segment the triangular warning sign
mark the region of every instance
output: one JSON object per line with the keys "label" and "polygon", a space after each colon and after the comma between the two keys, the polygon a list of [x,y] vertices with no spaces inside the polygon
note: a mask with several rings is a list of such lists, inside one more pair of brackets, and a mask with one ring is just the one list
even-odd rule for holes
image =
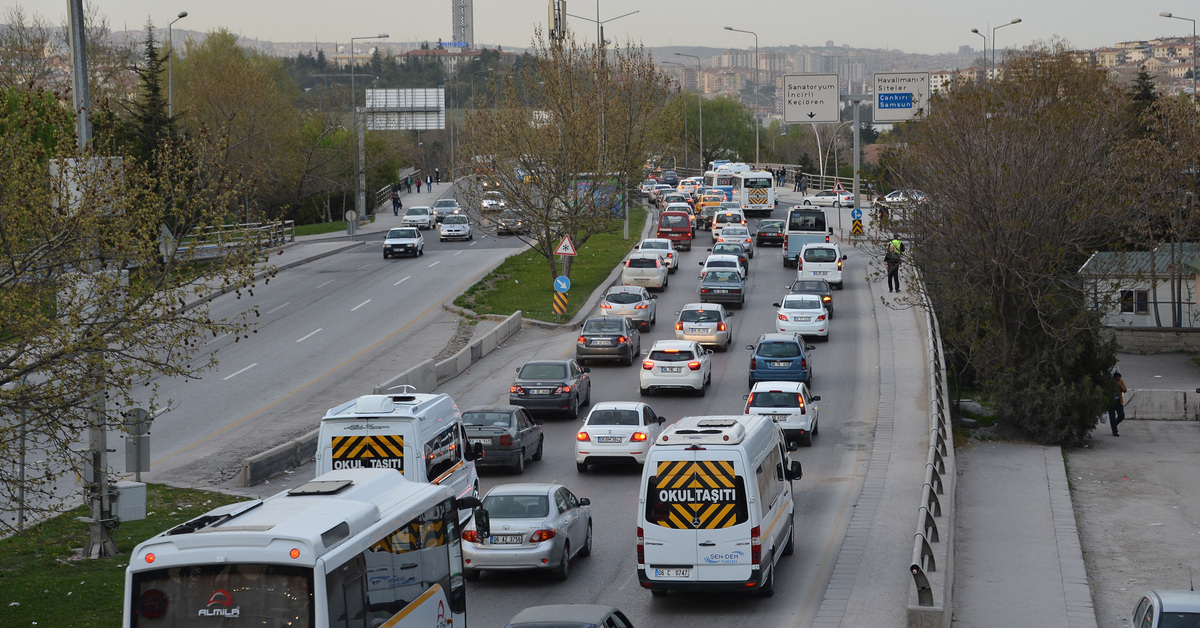
{"label": "triangular warning sign", "polygon": [[576,251],[570,238],[569,235],[564,235],[562,240],[554,252],[555,255],[572,256],[576,256]]}
{"label": "triangular warning sign", "polygon": [[842,184],[839,180],[835,180],[835,184],[833,188],[833,192],[838,193],[845,193],[846,191]]}

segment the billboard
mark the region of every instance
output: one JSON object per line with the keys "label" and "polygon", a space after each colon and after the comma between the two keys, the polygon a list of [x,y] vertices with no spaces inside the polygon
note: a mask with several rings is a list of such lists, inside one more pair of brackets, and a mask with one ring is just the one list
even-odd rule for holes
{"label": "billboard", "polygon": [[401,131],[406,130],[444,130],[446,121],[445,92],[443,88],[434,89],[366,89],[366,100],[365,117],[367,130]]}

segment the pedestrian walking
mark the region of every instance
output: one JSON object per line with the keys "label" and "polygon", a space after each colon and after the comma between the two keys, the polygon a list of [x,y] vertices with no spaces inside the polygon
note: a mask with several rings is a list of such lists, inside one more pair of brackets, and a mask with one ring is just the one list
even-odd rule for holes
{"label": "pedestrian walking", "polygon": [[[800,174],[799,179],[799,191],[803,194],[807,194],[808,181],[806,176]],[[799,171],[796,172],[799,174]]]}
{"label": "pedestrian walking", "polygon": [[391,200],[392,200],[393,211],[395,216],[398,216],[401,203],[400,198],[399,182],[394,187]]}
{"label": "pedestrian walking", "polygon": [[412,177],[408,176],[405,180],[405,184],[406,192],[412,194]]}
{"label": "pedestrian walking", "polygon": [[439,184],[441,183],[440,178],[440,170],[437,168],[435,168],[435,172],[434,177],[435,182]]}
{"label": "pedestrian walking", "polygon": [[421,187],[422,183],[420,178],[419,177],[416,179],[416,183],[417,193],[419,194],[421,191]]}
{"label": "pedestrian walking", "polygon": [[426,183],[427,192],[432,192],[432,188],[433,182],[432,176],[428,175],[426,175],[426,179],[425,183]]}
{"label": "pedestrian walking", "polygon": [[1123,404],[1123,394],[1128,391],[1119,371],[1114,371],[1112,375],[1112,385],[1110,386],[1113,396],[1113,400],[1108,410],[1109,420],[1110,425],[1113,436],[1119,437],[1118,426],[1125,418],[1125,414]]}
{"label": "pedestrian walking", "polygon": [[900,292],[899,270],[904,249],[904,245],[897,235],[894,235],[892,240],[887,243],[885,250],[884,260],[887,270],[887,277],[889,292]]}

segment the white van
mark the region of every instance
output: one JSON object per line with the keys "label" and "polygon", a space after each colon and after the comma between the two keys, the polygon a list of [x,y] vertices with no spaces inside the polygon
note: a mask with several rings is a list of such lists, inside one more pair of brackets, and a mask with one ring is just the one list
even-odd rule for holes
{"label": "white van", "polygon": [[482,444],[470,446],[458,406],[449,395],[414,393],[405,385],[399,394],[366,395],[329,409],[320,424],[316,457],[316,475],[342,469],[367,468],[390,468],[401,472],[406,480],[449,486],[458,498],[478,495],[478,477],[473,460],[482,457]]}
{"label": "white van", "polygon": [[790,462],[783,432],[773,421],[759,415],[685,417],[662,432],[649,450],[641,482],[637,523],[637,558],[639,583],[657,596],[669,590],[711,591],[716,590],[741,591],[756,590],[765,596],[773,594],[775,567],[782,556],[794,552],[794,507],[792,481],[802,477],[800,462]]}

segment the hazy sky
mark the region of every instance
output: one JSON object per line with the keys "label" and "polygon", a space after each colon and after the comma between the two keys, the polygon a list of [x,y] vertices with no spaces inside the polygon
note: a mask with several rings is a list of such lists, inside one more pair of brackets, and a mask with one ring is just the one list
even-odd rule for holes
{"label": "hazy sky", "polygon": [[[1176,0],[875,0],[804,2],[796,0],[599,0],[600,20],[607,20],[636,10],[640,13],[612,21],[605,26],[605,37],[618,43],[630,39],[648,46],[686,45],[753,48],[753,36],[723,30],[723,25],[758,32],[760,48],[789,45],[823,45],[827,40],[860,48],[888,48],[919,53],[956,52],[959,46],[982,47],[983,39],[969,31],[976,27],[991,40],[991,28],[1021,17],[1023,22],[997,31],[1000,47],[1020,46],[1058,36],[1079,48],[1093,48],[1121,41],[1192,33],[1192,23],[1158,16],[1163,10],[1200,20],[1200,4]],[[450,0],[93,0],[115,30],[141,28],[149,17],[162,27],[181,10],[191,14],[175,26],[200,32],[225,27],[243,36],[275,41],[346,41],[349,37],[388,33],[393,41],[421,41],[452,40]],[[535,26],[546,24],[548,0],[474,0],[475,37],[478,45],[528,46]],[[17,4],[56,23],[65,19],[67,0],[0,0],[5,11]],[[596,19],[597,3],[590,0],[567,0],[567,13]],[[596,23],[569,17],[569,27],[586,40],[595,41]]]}

